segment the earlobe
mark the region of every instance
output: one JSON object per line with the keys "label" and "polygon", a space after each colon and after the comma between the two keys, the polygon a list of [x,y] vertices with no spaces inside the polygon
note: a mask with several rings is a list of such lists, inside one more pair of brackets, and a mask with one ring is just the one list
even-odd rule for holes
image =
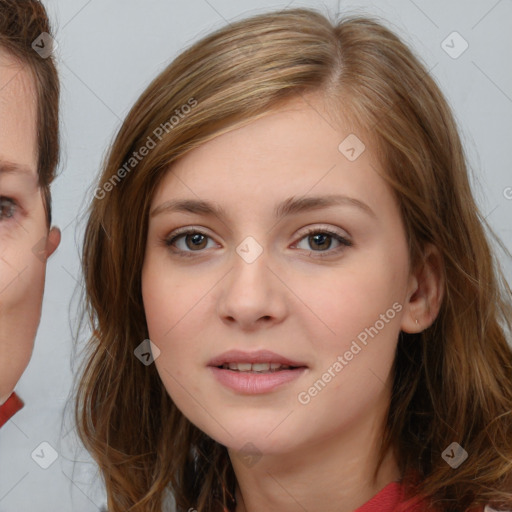
{"label": "earlobe", "polygon": [[48,235],[46,244],[46,248],[47,258],[48,258],[52,255],[59,245],[61,240],[61,234],[60,229],[56,227],[52,227]]}
{"label": "earlobe", "polygon": [[408,293],[408,299],[405,305],[405,311],[402,320],[401,330],[408,333],[418,333],[423,331],[433,323],[439,312],[444,294],[443,260],[438,248],[431,244],[427,244],[422,262],[418,267],[410,276],[410,283]]}

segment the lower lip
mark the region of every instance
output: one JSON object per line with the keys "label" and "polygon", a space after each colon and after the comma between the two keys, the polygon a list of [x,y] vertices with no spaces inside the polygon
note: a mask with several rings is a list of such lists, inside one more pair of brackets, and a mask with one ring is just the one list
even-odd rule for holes
{"label": "lower lip", "polygon": [[302,375],[306,369],[305,367],[289,370],[282,370],[268,373],[246,372],[241,372],[215,367],[209,367],[218,381],[225,386],[233,390],[243,394],[259,394],[269,392],[283,385],[296,379]]}

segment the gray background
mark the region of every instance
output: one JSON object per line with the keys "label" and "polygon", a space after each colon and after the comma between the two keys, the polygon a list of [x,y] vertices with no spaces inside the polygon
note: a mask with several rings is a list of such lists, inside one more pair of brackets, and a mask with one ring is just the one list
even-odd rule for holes
{"label": "gray background", "polygon": [[[512,30],[512,4],[511,0],[451,1],[396,0],[373,2],[294,2],[240,0],[190,0],[186,3],[175,0],[43,0],[49,11],[58,43],[57,53],[62,83],[62,116],[63,154],[58,177],[53,188],[55,224],[61,228],[63,236],[61,246],[49,262],[42,319],[32,360],[16,389],[27,405],[0,431],[0,512],[98,511],[104,502],[104,494],[94,465],[79,446],[70,420],[63,420],[73,374],[73,333],[76,326],[76,292],[80,288],[79,247],[84,224],[82,211],[91,198],[94,182],[109,143],[132,104],[154,76],[182,49],[211,31],[233,20],[269,9],[290,6],[316,6],[327,12],[365,13],[380,16],[416,50],[440,85],[454,110],[472,167],[475,195],[493,229],[512,251],[512,157],[510,152],[512,128]],[[459,58],[453,59],[441,48],[441,42],[454,31],[458,31],[470,46]],[[42,469],[30,456],[42,442],[50,443],[58,458],[48,469]],[[509,279],[512,275],[512,263],[499,253]]]}

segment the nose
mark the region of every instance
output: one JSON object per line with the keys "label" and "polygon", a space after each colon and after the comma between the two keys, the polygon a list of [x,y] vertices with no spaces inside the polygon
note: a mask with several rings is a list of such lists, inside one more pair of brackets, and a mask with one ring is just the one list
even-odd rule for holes
{"label": "nose", "polygon": [[245,331],[252,331],[273,326],[282,322],[288,313],[287,290],[277,266],[269,261],[268,253],[264,250],[254,261],[249,262],[235,252],[233,256],[233,267],[222,283],[217,305],[217,313],[222,321],[230,326],[236,326]]}

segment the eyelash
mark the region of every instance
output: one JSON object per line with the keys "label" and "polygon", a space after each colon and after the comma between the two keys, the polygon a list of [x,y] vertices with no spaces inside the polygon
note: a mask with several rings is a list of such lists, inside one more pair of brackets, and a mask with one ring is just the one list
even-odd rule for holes
{"label": "eyelash", "polygon": [[[312,234],[325,234],[332,237],[342,245],[334,250],[318,251],[310,250],[309,253],[319,253],[312,257],[315,258],[323,258],[332,256],[343,250],[347,247],[351,247],[353,244],[347,239],[332,230],[319,228],[312,228],[302,235],[301,237],[295,245]],[[168,247],[170,247],[181,237],[192,234],[199,234],[211,238],[209,235],[199,230],[191,228],[184,228],[173,235],[163,240],[164,244]],[[172,249],[175,254],[180,257],[194,257],[196,252],[204,252],[202,251],[187,251]]]}
{"label": "eyelash", "polygon": [[[11,219],[12,219],[18,206],[15,200],[4,196],[0,196],[0,222],[6,222]],[[4,220],[4,211],[3,213],[4,208],[8,208],[10,216],[5,216]]]}

